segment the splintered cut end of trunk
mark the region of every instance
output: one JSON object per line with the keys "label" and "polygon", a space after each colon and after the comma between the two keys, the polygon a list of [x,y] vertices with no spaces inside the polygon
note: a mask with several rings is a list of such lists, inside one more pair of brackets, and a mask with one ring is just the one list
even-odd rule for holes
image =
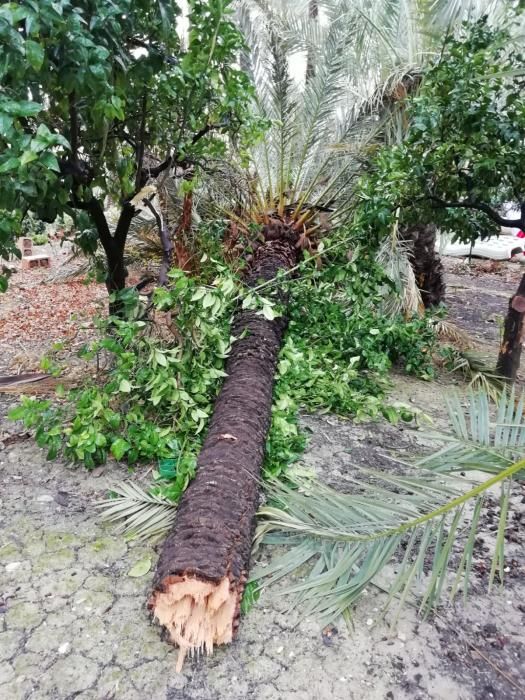
{"label": "splintered cut end of trunk", "polygon": [[161,586],[162,590],[153,593],[150,604],[154,616],[167,630],[171,639],[180,648],[175,671],[180,672],[187,654],[193,655],[205,652],[211,656],[215,645],[231,643],[239,605],[239,594],[231,584],[228,577],[222,578],[219,583],[203,581],[193,576],[166,577]]}

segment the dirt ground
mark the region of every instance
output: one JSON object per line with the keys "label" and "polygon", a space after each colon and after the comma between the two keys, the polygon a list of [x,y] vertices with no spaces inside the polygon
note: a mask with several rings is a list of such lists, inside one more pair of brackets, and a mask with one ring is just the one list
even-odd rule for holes
{"label": "dirt ground", "polygon": [[[525,489],[514,485],[506,546],[508,575],[504,589],[487,596],[487,564],[493,536],[493,519],[498,507],[495,498],[487,503],[476,553],[472,593],[466,606],[443,608],[433,620],[422,621],[410,606],[404,609],[395,628],[379,615],[385,595],[371,587],[355,610],[353,630],[339,624],[328,640],[315,619],[302,619],[299,611],[288,611],[289,602],[279,595],[279,586],[264,591],[258,603],[242,622],[238,639],[212,657],[186,663],[182,674],[175,674],[176,651],[160,638],[159,630],[150,623],[145,605],[153,574],[135,578],[128,575],[134,564],[149,556],[155,563],[155,547],[126,541],[111,527],[101,525],[92,506],[124,472],[113,462],[91,473],[49,461],[20,425],[3,420],[16,397],[0,393],[0,699],[5,700],[114,700],[361,700],[476,700],[525,698]],[[422,430],[380,422],[355,424],[329,416],[304,416],[303,423],[311,437],[303,462],[335,486],[343,480],[350,461],[387,466],[391,455],[414,455],[430,445]],[[450,316],[473,336],[482,349],[496,354],[500,319],[523,271],[519,265],[503,265],[494,271],[479,272],[447,260]],[[39,287],[43,279],[18,276],[7,296],[0,299],[0,374],[39,367],[35,359],[50,346],[46,330],[13,336],[14,314],[7,333],[2,323],[22,296],[30,307],[32,295],[21,288]],[[461,379],[442,373],[437,382],[427,383],[394,374],[392,397],[423,409],[439,428],[446,424],[442,395]],[[132,477],[148,484],[147,468]],[[89,293],[95,302],[100,298],[97,284]],[[73,302],[68,312],[78,313]]]}

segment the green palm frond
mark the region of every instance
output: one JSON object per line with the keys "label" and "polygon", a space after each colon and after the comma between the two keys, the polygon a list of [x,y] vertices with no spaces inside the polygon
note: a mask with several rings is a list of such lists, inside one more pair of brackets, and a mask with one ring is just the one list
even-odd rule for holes
{"label": "green palm frond", "polygon": [[[420,610],[427,615],[447,593],[452,600],[460,590],[467,596],[474,557],[474,548],[485,500],[493,495],[495,487],[500,489],[500,510],[488,587],[504,577],[504,537],[513,480],[525,480],[525,394],[518,396],[513,390],[501,394],[491,416],[489,396],[482,392],[470,393],[466,408],[456,395],[446,399],[452,431],[437,436],[446,443],[443,448],[417,462],[416,466],[402,465],[380,471],[349,464],[345,475],[352,493],[341,493],[311,477],[290,475],[288,483],[272,482],[266,485],[268,503],[260,509],[253,551],[261,545],[286,545],[286,552],[252,571],[252,579],[262,588],[300,571],[302,579],[280,592],[292,595],[292,607],[300,606],[305,615],[316,614],[325,622],[331,622],[341,615],[348,623],[353,607],[368,585],[376,585],[389,592],[385,609],[397,600],[398,612],[405,602],[418,596]],[[172,525],[175,515],[174,504],[127,481],[112,488],[116,496],[97,504],[106,521],[123,523],[122,529],[131,536],[143,538],[158,537]],[[464,477],[465,472],[486,472],[488,477],[480,482]]]}
{"label": "green palm frond", "polygon": [[[329,21],[321,23],[309,17],[307,3],[301,7],[279,7],[277,3],[260,0],[245,0],[239,4],[238,19],[251,50],[251,68],[260,112],[271,124],[262,141],[251,151],[251,169],[254,174],[259,197],[258,212],[264,214],[276,210],[281,216],[285,213],[301,223],[314,220],[316,211],[329,209],[335,211],[333,224],[343,223],[350,210],[345,206],[351,197],[353,181],[362,168],[362,152],[378,133],[376,119],[357,121],[356,98],[347,89],[349,82],[347,57],[352,47],[353,35],[349,29],[347,1],[337,0],[328,12]],[[306,76],[307,55],[312,59],[315,69]]]}
{"label": "green palm frond", "polygon": [[[445,398],[452,431],[447,434],[439,434],[438,437],[446,443],[442,449],[435,453],[418,461],[418,466],[442,473],[448,473],[469,470],[485,471],[491,474],[497,474],[522,458],[525,451],[525,392],[517,396],[515,388],[502,390],[497,396],[495,403],[495,416],[491,415],[488,392],[482,391],[469,391],[465,407],[457,394],[450,394]],[[525,478],[525,471],[517,477]]]}
{"label": "green palm frond", "polygon": [[[438,604],[446,587],[452,598],[461,586],[466,597],[477,529],[485,494],[494,486],[501,485],[500,520],[490,579],[491,587],[497,572],[502,581],[504,565],[503,542],[511,481],[525,466],[523,460],[464,492],[467,482],[450,476],[438,479],[429,477],[422,472],[414,473],[410,478],[390,476],[386,480],[383,474],[363,472],[353,479],[360,495],[340,493],[316,481],[306,490],[303,483],[272,484],[268,493],[273,505],[260,508],[256,541],[272,545],[287,545],[290,549],[285,555],[274,558],[269,566],[255,568],[251,578],[264,587],[309,566],[309,570],[301,582],[281,590],[281,595],[294,595],[292,607],[300,605],[305,615],[317,614],[324,623],[332,622],[340,615],[349,620],[352,607],[368,585],[375,583],[388,565],[397,562],[398,573],[389,587],[388,606],[395,597],[402,605],[418,583],[420,590],[420,611],[427,613]],[[450,567],[454,555],[456,571]],[[467,532],[466,542],[460,542]]]}
{"label": "green palm frond", "polygon": [[[312,16],[309,2],[283,2],[279,0],[237,0],[237,20],[251,52],[240,58],[254,80],[258,109],[271,124],[263,140],[251,149],[251,170],[256,197],[247,212],[257,222],[273,212],[290,217],[306,234],[324,227],[315,212],[330,210],[330,226],[344,225],[352,215],[354,183],[368,157],[368,146],[379,141],[396,142],[402,138],[408,125],[402,95],[418,84],[425,65],[440,53],[443,32],[430,30],[443,7],[415,0],[316,0],[319,15]],[[458,7],[447,18],[447,27],[463,18],[465,8]],[[490,0],[478,0],[474,9],[478,13]]]}
{"label": "green palm frond", "polygon": [[[511,392],[500,397],[494,421],[490,419],[488,397],[482,393],[470,394],[466,411],[457,397],[451,397],[447,403],[452,426],[452,434],[441,437],[448,442],[443,449],[418,462],[416,469],[406,467],[403,474],[369,470],[353,465],[347,466],[352,493],[340,493],[314,479],[310,481],[291,479],[288,484],[272,483],[268,490],[269,504],[260,508],[256,544],[287,545],[289,551],[251,573],[261,588],[300,571],[301,581],[282,590],[282,595],[292,595],[292,607],[300,605],[305,615],[317,614],[325,624],[342,615],[348,622],[353,606],[368,585],[375,584],[389,593],[385,609],[396,599],[399,610],[409,597],[418,596],[420,611],[426,614],[436,607],[447,591],[451,600],[461,590],[467,595],[474,554],[474,547],[485,498],[496,488],[500,489],[499,521],[489,579],[489,588],[504,576],[504,539],[512,481],[525,479],[525,461],[523,457],[525,443],[524,396],[518,398]],[[457,475],[464,472],[483,471],[491,475],[480,483]],[[384,572],[396,568],[397,573],[389,583]]]}
{"label": "green palm frond", "polygon": [[102,511],[102,519],[107,522],[120,523],[120,531],[133,539],[158,539],[168,531],[174,522],[176,509],[175,504],[164,497],[148,493],[132,482],[121,482],[112,486],[112,495],[94,505]]}

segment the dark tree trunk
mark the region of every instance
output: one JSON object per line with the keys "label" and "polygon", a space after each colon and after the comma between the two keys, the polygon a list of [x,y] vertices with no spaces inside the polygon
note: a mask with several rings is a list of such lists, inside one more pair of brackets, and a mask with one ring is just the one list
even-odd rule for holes
{"label": "dark tree trunk", "polygon": [[425,308],[436,306],[444,301],[445,293],[444,271],[439,255],[435,252],[436,232],[436,225],[416,225],[403,231],[402,238],[412,243],[412,256],[411,261],[417,285]]}
{"label": "dark tree trunk", "polygon": [[525,300],[525,273],[521,280],[516,293],[510,300],[507,315],[505,321],[503,339],[501,346],[496,369],[498,375],[510,381],[515,381],[519,368],[522,349],[522,342],[524,338]]}
{"label": "dark tree trunk", "polygon": [[[126,288],[127,270],[124,263],[124,253],[127,236],[132,219],[136,212],[135,208],[129,203],[125,203],[121,211],[114,235],[111,234],[102,205],[94,197],[90,202],[83,204],[81,208],[85,209],[89,214],[97,230],[99,238],[106,256],[107,266],[106,287],[110,295]],[[122,316],[124,311],[122,303],[118,300],[109,302],[109,316]]]}
{"label": "dark tree trunk", "polygon": [[[181,667],[187,651],[204,650],[211,654],[214,645],[230,642],[238,626],[240,603],[247,575],[259,490],[259,478],[270,421],[274,375],[285,325],[284,317],[270,321],[253,311],[238,311],[232,331],[236,337],[226,367],[227,377],[217,399],[207,435],[197,463],[197,475],[181,499],[174,526],[165,543],[158,563],[154,590],[149,601],[149,607],[159,622],[166,627],[171,638],[181,649],[177,666]],[[279,220],[264,228],[265,242],[257,251],[247,283],[250,287],[275,277],[279,270],[292,268],[297,259],[296,234]]]}
{"label": "dark tree trunk", "polygon": [[[106,250],[107,266],[108,270],[105,282],[107,290],[109,295],[122,291],[126,286],[127,270],[124,263],[124,248],[114,246],[109,253]],[[122,317],[124,312],[123,303],[117,299],[109,302],[109,315],[112,316]]]}
{"label": "dark tree trunk", "polygon": [[[316,74],[315,61],[315,56],[310,46],[307,52],[307,58],[306,73],[305,75],[307,84]],[[309,18],[314,21],[318,21],[319,8],[317,0],[309,0],[308,6],[308,10]]]}

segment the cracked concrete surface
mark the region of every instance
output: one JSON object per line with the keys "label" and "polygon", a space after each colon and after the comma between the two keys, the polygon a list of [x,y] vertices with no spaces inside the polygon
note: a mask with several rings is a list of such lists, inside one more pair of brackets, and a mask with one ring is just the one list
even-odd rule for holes
{"label": "cracked concrete surface", "polygon": [[[431,622],[422,622],[408,607],[402,614],[397,627],[391,629],[378,617],[384,597],[371,589],[356,609],[353,632],[340,624],[328,643],[315,619],[301,620],[298,611],[287,612],[289,601],[278,596],[278,589],[266,591],[241,625],[240,634],[233,646],[218,650],[213,657],[187,662],[180,676],[174,672],[177,651],[160,638],[159,629],[151,624],[145,606],[153,572],[135,579],[127,575],[133,565],[150,555],[155,562],[156,552],[148,544],[127,542],[110,527],[101,526],[92,505],[124,471],[113,464],[90,473],[57,462],[49,463],[30,438],[9,444],[0,453],[0,699],[5,700],[111,700],[245,700],[348,700],[366,698],[372,700],[413,699],[474,700],[522,698],[515,684],[524,676],[523,541],[514,548],[522,574],[511,580],[504,592],[490,597],[481,592],[471,597],[466,609],[459,606]],[[339,455],[347,449],[365,462],[377,447],[411,449],[414,438],[398,427],[344,424],[331,417],[304,419],[313,432],[305,462],[335,482],[345,469]],[[421,405],[429,386],[414,381],[404,388]]]}

